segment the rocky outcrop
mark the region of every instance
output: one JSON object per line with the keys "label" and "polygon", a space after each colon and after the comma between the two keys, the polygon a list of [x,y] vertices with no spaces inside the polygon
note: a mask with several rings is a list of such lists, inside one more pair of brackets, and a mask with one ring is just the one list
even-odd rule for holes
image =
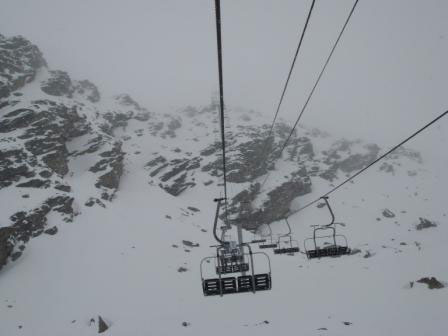
{"label": "rocky outcrop", "polygon": [[437,227],[437,224],[434,222],[425,218],[420,217],[419,219],[420,223],[416,225],[416,229],[419,231],[433,227]]}
{"label": "rocky outcrop", "polygon": [[80,81],[76,81],[74,85],[74,92],[79,95],[86,98],[89,102],[95,103],[99,102],[101,97],[100,93],[96,85],[91,82],[87,80],[84,80]]}
{"label": "rocky outcrop", "polygon": [[290,213],[290,203],[296,198],[307,194],[311,192],[311,183],[309,179],[304,179],[297,177],[284,183],[267,193],[267,198],[259,209],[253,209],[250,204],[256,197],[260,190],[260,184],[252,185],[250,189],[241,192],[234,197],[228,211],[233,223],[237,224],[241,223],[244,228],[252,231],[264,224],[268,224],[282,219]]}
{"label": "rocky outcrop", "polygon": [[58,70],[48,72],[50,73],[50,77],[45,81],[41,85],[41,90],[47,94],[53,96],[62,96],[71,97],[73,93],[74,89],[72,85],[72,82],[69,76],[66,72]]}
{"label": "rocky outcrop", "polygon": [[3,266],[7,264],[8,259],[11,255],[13,253],[15,242],[14,234],[16,229],[8,227],[2,227],[4,228],[0,228],[0,270],[1,270]]}
{"label": "rocky outcrop", "polygon": [[11,227],[15,230],[14,235],[15,238],[23,242],[28,242],[30,238],[39,236],[45,231],[48,221],[47,217],[49,213],[53,211],[59,213],[65,222],[71,222],[76,214],[73,209],[73,197],[67,196],[56,196],[48,199],[39,207],[28,212],[22,211],[16,213],[10,218],[13,223]]}
{"label": "rocky outcrop", "polygon": [[416,281],[416,282],[425,284],[427,285],[429,289],[440,289],[445,287],[443,283],[439,281],[434,277],[425,277]]}
{"label": "rocky outcrop", "polygon": [[122,143],[118,141],[113,144],[112,148],[99,154],[102,159],[89,169],[92,173],[101,173],[95,185],[98,188],[103,191],[101,197],[104,200],[112,200],[119,186],[121,177],[123,173],[124,165],[123,161],[125,153],[122,150]]}
{"label": "rocky outcrop", "polygon": [[35,77],[38,70],[42,67],[46,66],[46,62],[38,47],[31,43],[23,37],[19,36],[8,38],[0,34],[0,105],[2,99],[8,97],[13,92],[21,88],[27,83],[31,82]]}

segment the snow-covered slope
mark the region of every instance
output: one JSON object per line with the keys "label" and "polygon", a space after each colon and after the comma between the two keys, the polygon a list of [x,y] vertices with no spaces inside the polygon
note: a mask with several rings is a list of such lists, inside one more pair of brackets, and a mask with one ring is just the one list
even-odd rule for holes
{"label": "snow-covered slope", "polygon": [[[203,297],[199,273],[199,262],[204,256],[214,255],[212,233],[215,205],[211,200],[222,192],[216,104],[187,108],[165,114],[149,111],[124,94],[105,99],[89,81],[74,81],[65,73],[48,69],[43,58],[31,63],[27,60],[42,56],[27,40],[1,38],[2,64],[2,87],[8,88],[0,98],[0,255],[7,264],[0,270],[0,335],[97,335],[99,314],[109,324],[108,335],[256,335],[282,333],[314,335],[441,335],[446,328],[443,319],[448,308],[448,292],[445,288],[432,290],[415,281],[427,276],[448,282],[448,266],[442,259],[447,252],[448,228],[441,185],[446,179],[433,171],[423,155],[409,149],[402,149],[332,196],[331,202],[338,220],[347,224],[342,229],[355,253],[343,257],[308,261],[302,253],[291,256],[269,254],[272,266],[273,290],[265,292],[229,295],[222,297]],[[287,230],[282,218],[310,200],[314,199],[378,156],[385,149],[357,140],[338,139],[316,129],[301,128],[280,159],[275,155],[289,132],[287,124],[279,123],[269,144],[270,158],[263,155],[269,120],[253,111],[229,110],[227,134],[229,154],[229,186],[231,219],[251,229],[270,223],[276,237]],[[288,217],[294,234],[303,250],[303,240],[313,234],[310,225],[328,223],[327,210],[317,205]],[[239,212],[242,201],[250,201],[251,206],[242,217]],[[436,225],[421,229],[421,217]],[[244,231],[245,240],[252,239],[252,232]],[[256,263],[262,272],[265,265]],[[19,60],[31,66],[16,64]],[[19,83],[16,78],[28,78]],[[262,183],[269,171],[267,183]]]}

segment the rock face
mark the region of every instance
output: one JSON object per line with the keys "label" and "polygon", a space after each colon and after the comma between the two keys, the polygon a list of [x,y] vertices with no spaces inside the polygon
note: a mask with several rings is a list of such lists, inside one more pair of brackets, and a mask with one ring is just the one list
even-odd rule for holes
{"label": "rock face", "polygon": [[416,281],[419,283],[423,283],[427,285],[429,289],[440,289],[445,287],[443,284],[434,277],[428,278],[430,277],[425,277],[418,280]]}
{"label": "rock face", "polygon": [[[126,165],[140,165],[146,174],[142,182],[165,191],[174,197],[183,197],[191,192],[220,192],[223,180],[221,147],[219,131],[218,106],[216,100],[203,107],[191,107],[169,114],[150,112],[128,94],[120,94],[110,98],[102,96],[95,84],[87,80],[73,80],[67,72],[49,69],[38,48],[22,37],[6,38],[0,34],[0,196],[9,195],[11,205],[3,214],[0,248],[0,264],[19,257],[29,240],[42,234],[57,235],[62,224],[72,220],[81,211],[92,211],[96,207],[107,208],[119,191]],[[312,179],[323,179],[331,182],[364,167],[378,156],[380,149],[376,145],[342,139],[328,143],[328,135],[318,130],[302,128],[292,133],[289,143],[285,147],[285,141],[291,133],[291,127],[281,122],[276,123],[269,138],[270,125],[256,111],[236,110],[229,113],[231,124],[226,122],[227,181],[230,189],[228,204],[230,221],[252,230],[261,225],[280,220],[291,211],[292,202],[300,204],[300,197],[312,191]],[[395,173],[401,170],[397,157],[421,162],[419,154],[403,148],[398,154],[388,157],[382,171]],[[191,207],[183,212],[183,216],[194,216],[198,209]],[[409,176],[418,174],[418,167],[407,167]],[[14,249],[17,244],[22,250]]]}
{"label": "rock face", "polygon": [[420,231],[420,230],[427,229],[433,227],[437,227],[437,224],[434,222],[424,218],[419,217],[420,223],[416,225],[416,229]]}
{"label": "rock face", "polygon": [[14,249],[15,241],[14,243],[14,238],[15,228],[6,227],[4,228],[0,228],[0,271],[5,264],[6,266],[6,264]]}
{"label": "rock face", "polygon": [[73,85],[72,87],[72,82],[68,74],[63,71],[57,70],[55,71],[50,71],[51,77],[47,80],[42,83],[41,86],[42,91],[49,95],[56,96],[64,96],[71,97],[74,90]]}
{"label": "rock face", "polygon": [[12,92],[21,88],[27,83],[31,82],[35,77],[38,70],[42,67],[46,66],[46,62],[37,46],[34,45],[24,38],[20,36],[9,38],[7,38],[0,34],[0,109],[3,104],[1,99],[9,97]]}

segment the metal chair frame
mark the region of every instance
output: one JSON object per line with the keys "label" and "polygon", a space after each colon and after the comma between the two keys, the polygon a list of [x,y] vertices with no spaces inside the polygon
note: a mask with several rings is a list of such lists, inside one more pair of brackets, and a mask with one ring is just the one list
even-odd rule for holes
{"label": "metal chair frame", "polygon": [[[277,246],[278,244],[278,248],[274,250],[274,254],[292,254],[300,252],[300,250],[299,245],[297,240],[292,239],[292,231],[289,223],[287,219],[285,217],[285,221],[287,225],[288,229],[288,233],[287,233],[283,235],[279,236]],[[282,243],[286,243],[289,247],[281,247]],[[287,238],[286,240],[283,238]]]}
{"label": "metal chair frame", "polygon": [[[271,273],[271,265],[269,256],[263,252],[253,252],[249,244],[245,243],[238,247],[242,248],[246,247],[249,253],[242,253],[243,260],[247,257],[249,261],[250,276],[244,274],[246,273],[241,270],[242,276],[236,277],[222,277],[222,272],[217,272],[218,278],[205,279],[203,273],[203,264],[208,260],[214,260],[216,267],[224,266],[221,263],[220,251],[227,249],[227,246],[217,246],[217,252],[216,256],[205,257],[201,260],[200,267],[200,273],[204,296],[218,295],[222,296],[226,294],[247,292],[251,291],[254,293],[261,290],[269,290],[272,288]],[[256,274],[254,266],[254,255],[261,255],[266,256],[268,268],[268,273]],[[216,290],[208,290],[208,285],[210,284],[212,288],[216,288]]]}
{"label": "metal chair frame", "polygon": [[[314,227],[313,234],[313,238],[308,238],[304,240],[304,244],[305,252],[308,258],[308,259],[326,257],[332,257],[350,254],[351,250],[348,246],[347,239],[344,235],[336,234],[336,225],[346,226],[344,223],[335,223],[335,217],[331,207],[328,201],[328,197],[322,197],[326,205],[329,210],[331,217],[331,223],[324,225],[311,225]],[[322,247],[318,246],[317,241],[318,239],[322,239],[325,238],[329,238],[333,240],[333,245]],[[318,236],[317,233],[319,231],[326,231],[331,230],[333,234]],[[313,241],[314,249],[307,249],[307,241],[309,246],[309,241]],[[343,245],[338,245],[337,238],[343,238]]]}

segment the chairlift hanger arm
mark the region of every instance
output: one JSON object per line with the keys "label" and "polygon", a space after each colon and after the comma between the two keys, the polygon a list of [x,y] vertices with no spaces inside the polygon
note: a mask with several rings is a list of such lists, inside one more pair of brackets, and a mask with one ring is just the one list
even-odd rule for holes
{"label": "chairlift hanger arm", "polygon": [[217,224],[219,216],[219,211],[221,206],[221,202],[225,199],[222,198],[221,198],[213,200],[217,203],[217,205],[215,217],[213,230],[213,234],[215,239],[221,245],[225,245],[226,242],[218,237],[217,232]]}
{"label": "chairlift hanger arm", "polygon": [[326,196],[324,196],[320,198],[324,200],[329,211],[331,216],[331,223],[324,225],[328,227],[333,225],[335,221],[335,216],[333,211],[329,203],[328,198],[330,197]]}
{"label": "chairlift hanger arm", "polygon": [[282,235],[279,236],[279,240],[280,242],[280,238],[284,237],[288,237],[288,236],[290,237],[292,233],[291,227],[286,217],[284,219],[287,225],[288,229],[288,233],[286,233]]}

